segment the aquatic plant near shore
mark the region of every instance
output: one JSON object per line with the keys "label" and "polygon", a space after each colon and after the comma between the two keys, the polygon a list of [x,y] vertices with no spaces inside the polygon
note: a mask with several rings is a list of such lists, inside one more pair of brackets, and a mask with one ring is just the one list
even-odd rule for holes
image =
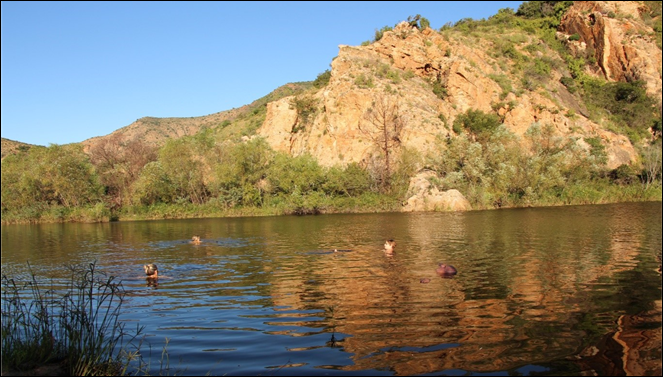
{"label": "aquatic plant near shore", "polygon": [[24,371],[47,363],[60,362],[68,375],[120,375],[125,373],[136,352],[130,352],[129,347],[144,329],[138,326],[132,335],[125,331],[125,324],[119,321],[120,309],[125,297],[125,292],[121,282],[117,282],[114,276],[107,277],[98,271],[95,262],[85,266],[68,266],[71,276],[65,287],[54,288],[54,283],[47,289],[38,280],[28,264],[31,278],[26,282],[21,282],[2,274],[2,367],[3,373],[8,370]]}

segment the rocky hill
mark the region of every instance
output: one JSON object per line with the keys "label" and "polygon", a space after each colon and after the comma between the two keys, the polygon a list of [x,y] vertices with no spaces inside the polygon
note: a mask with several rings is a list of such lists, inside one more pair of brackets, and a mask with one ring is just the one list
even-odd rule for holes
{"label": "rocky hill", "polygon": [[[660,30],[660,13],[653,24],[647,2],[615,2],[588,1],[576,2],[563,13],[553,41],[543,39],[537,27],[515,19],[514,10],[501,12],[483,23],[467,19],[437,31],[411,21],[405,21],[382,33],[380,39],[357,46],[341,45],[324,85],[314,85],[310,82],[287,84],[253,103],[239,108],[199,117],[183,118],[163,118],[145,117],[108,135],[82,141],[86,151],[108,137],[120,135],[122,140],[140,139],[156,146],[162,145],[166,140],[194,134],[203,129],[213,129],[219,141],[261,136],[265,138],[272,148],[295,156],[310,153],[324,166],[366,161],[376,152],[376,144],[365,131],[368,127],[367,116],[379,101],[389,100],[398,106],[398,116],[403,125],[398,145],[426,152],[438,138],[455,138],[454,122],[469,109],[498,115],[505,127],[517,135],[523,135],[533,124],[552,125],[559,136],[574,138],[582,145],[584,138],[599,139],[606,149],[609,169],[632,163],[638,158],[631,140],[605,116],[592,114],[585,97],[570,84],[571,77],[582,74],[615,82],[643,81],[648,94],[657,100],[659,112],[661,107],[661,48],[652,25],[657,23]],[[583,62],[575,73],[566,54]],[[552,45],[561,44],[562,53]]]}
{"label": "rocky hill", "polygon": [[17,153],[20,151],[26,151],[34,147],[40,147],[34,145],[12,140],[11,139],[1,138],[1,158],[4,159],[8,155]]}
{"label": "rocky hill", "polygon": [[647,6],[642,2],[627,1],[623,2],[604,2],[582,1],[574,4],[563,17],[559,29],[561,36],[568,39],[572,34],[580,37],[575,41],[570,41],[569,46],[576,55],[591,53],[597,64],[599,70],[592,72],[612,81],[632,81],[639,80],[644,82],[648,93],[657,98],[660,106],[661,100],[661,49],[657,46],[653,29],[647,25],[643,16],[647,14]]}
{"label": "rocky hill", "polygon": [[[3,209],[20,213],[41,197],[41,203],[74,202],[68,198],[53,198],[51,193],[70,193],[74,187],[91,189],[79,196],[82,203],[104,199],[113,212],[127,205],[190,203],[226,208],[263,208],[296,214],[363,208],[411,211],[446,210],[600,202],[620,197],[629,191],[625,185],[643,183],[644,193],[638,199],[661,196],[654,183],[660,182],[661,93],[661,2],[534,1],[522,3],[517,11],[507,8],[484,20],[463,19],[433,31],[427,19],[419,15],[376,31],[374,39],[357,46],[341,45],[329,69],[312,81],[287,84],[246,106],[200,117],[182,118],[145,117],[106,136],[92,138],[81,143],[87,156],[78,148],[45,150],[81,162],[68,171],[42,174],[53,169],[52,156],[32,156],[37,163],[24,159],[8,159],[3,162]],[[17,178],[34,167],[34,179],[51,178],[41,186]],[[73,171],[80,173],[54,182],[51,176]],[[59,192],[49,187],[67,183]],[[15,152],[28,147],[13,145]],[[166,144],[181,137],[181,142]]]}
{"label": "rocky hill", "polygon": [[193,135],[204,129],[215,129],[221,138],[232,139],[240,136],[254,133],[260,113],[264,115],[264,107],[268,102],[304,91],[310,87],[311,83],[291,83],[282,86],[265,96],[245,106],[204,116],[183,118],[179,117],[164,118],[152,117],[143,117],[129,125],[121,128],[108,135],[90,138],[82,142],[84,148],[87,152],[95,145],[102,141],[113,137],[117,137],[125,142],[136,139],[143,141],[150,145],[158,147],[163,145],[168,140]]}
{"label": "rocky hill", "polygon": [[[373,43],[362,46],[339,46],[339,53],[332,63],[331,77],[327,86],[310,94],[309,116],[304,122],[293,102],[304,98],[286,97],[268,104],[266,120],[256,133],[266,138],[273,148],[294,155],[310,153],[324,165],[365,161],[375,147],[360,129],[367,123],[366,115],[383,96],[394,97],[400,104],[400,115],[406,123],[400,140],[402,146],[425,151],[439,137],[453,137],[455,133],[452,128],[455,119],[469,109],[498,114],[507,128],[517,135],[523,135],[533,123],[553,125],[559,135],[580,138],[599,138],[606,148],[610,169],[633,162],[638,158],[633,146],[626,136],[610,131],[600,119],[590,119],[583,98],[571,93],[562,82],[571,75],[563,58],[534,34],[499,27],[474,33],[435,31],[429,28],[421,29],[410,22],[402,22]],[[645,81],[648,94],[657,98],[659,110],[661,102],[661,50],[652,36],[653,30],[642,21],[643,2],[578,2],[567,11],[558,29],[557,38],[577,56],[589,56],[597,63],[583,67],[587,75],[600,76],[612,81]]]}

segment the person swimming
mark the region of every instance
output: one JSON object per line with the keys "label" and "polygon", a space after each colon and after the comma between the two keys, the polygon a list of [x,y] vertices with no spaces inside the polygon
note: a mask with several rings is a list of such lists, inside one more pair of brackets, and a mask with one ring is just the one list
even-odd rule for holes
{"label": "person swimming", "polygon": [[439,275],[441,275],[445,277],[452,276],[457,274],[457,269],[453,266],[442,263],[439,263],[437,268],[436,271]]}
{"label": "person swimming", "polygon": [[394,250],[396,246],[396,244],[395,240],[391,239],[390,239],[386,241],[385,242],[384,247],[384,251],[387,253],[393,253]]}
{"label": "person swimming", "polygon": [[190,243],[197,245],[199,245],[201,242],[200,237],[196,235],[194,235],[191,240]]}
{"label": "person swimming", "polygon": [[152,264],[148,264],[144,265],[144,269],[147,276],[147,279],[157,279],[158,277],[158,269],[156,264],[150,263]]}

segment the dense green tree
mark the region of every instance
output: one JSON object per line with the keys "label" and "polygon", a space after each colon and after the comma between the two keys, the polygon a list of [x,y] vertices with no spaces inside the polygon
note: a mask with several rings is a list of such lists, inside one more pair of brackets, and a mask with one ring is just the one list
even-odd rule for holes
{"label": "dense green tree", "polygon": [[265,179],[268,170],[273,158],[274,152],[263,138],[255,138],[247,142],[225,146],[220,153],[219,162],[214,168],[215,185],[219,198],[229,206],[233,206],[241,204],[259,206],[263,204],[264,197],[270,190]]}
{"label": "dense green tree", "polygon": [[326,179],[324,171],[315,158],[307,154],[295,157],[291,157],[282,153],[278,153],[274,159],[267,174],[268,179],[273,192],[279,194],[288,194],[297,190],[304,194],[322,189],[323,184]]}
{"label": "dense green tree", "polygon": [[200,204],[208,200],[210,194],[207,185],[212,178],[214,149],[214,140],[211,135],[211,131],[203,131],[192,137],[186,137],[170,140],[160,149],[158,160],[166,173],[169,181],[175,188],[177,200]]}
{"label": "dense green tree", "polygon": [[82,145],[77,144],[53,145],[46,148],[32,148],[26,152],[16,155],[7,157],[2,163],[2,199],[3,209],[16,210],[26,206],[42,205],[49,206],[57,205],[69,208],[97,203],[101,200],[103,193],[103,188],[95,171],[88,157],[83,151]]}
{"label": "dense green tree", "polygon": [[480,206],[527,205],[539,202],[545,198],[560,197],[568,184],[586,183],[600,176],[599,172],[604,169],[605,160],[591,148],[586,148],[577,140],[565,138],[558,135],[551,125],[542,126],[535,123],[528,130],[522,140],[502,126],[495,128],[483,142],[473,140],[465,133],[438,143],[438,149],[427,156],[427,165],[438,173],[441,178],[439,184],[444,189],[455,188],[466,194],[473,203]]}
{"label": "dense green tree", "polygon": [[145,165],[138,178],[132,186],[132,202],[137,205],[151,205],[159,203],[170,203],[174,202],[177,196],[177,189],[170,179],[162,164],[158,161],[154,161]]}
{"label": "dense green tree", "polygon": [[327,178],[323,185],[324,191],[331,195],[339,195],[351,197],[361,195],[361,194],[369,191],[371,186],[371,181],[369,173],[357,163],[350,163],[344,168],[336,166],[330,168],[327,173]]}

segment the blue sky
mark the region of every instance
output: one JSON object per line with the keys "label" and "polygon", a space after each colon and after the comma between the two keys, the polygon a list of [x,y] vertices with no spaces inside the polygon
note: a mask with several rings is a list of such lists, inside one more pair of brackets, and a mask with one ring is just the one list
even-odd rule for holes
{"label": "blue sky", "polygon": [[287,83],[312,80],[330,67],[331,60],[338,54],[338,45],[358,45],[373,38],[376,29],[395,24],[417,14],[427,18],[434,29],[463,18],[481,19],[490,17],[502,8],[518,9],[522,1],[355,2],[31,2],[1,1],[1,137],[37,145],[66,144],[108,134],[145,116],[162,117],[189,117],[206,115],[248,104]]}

